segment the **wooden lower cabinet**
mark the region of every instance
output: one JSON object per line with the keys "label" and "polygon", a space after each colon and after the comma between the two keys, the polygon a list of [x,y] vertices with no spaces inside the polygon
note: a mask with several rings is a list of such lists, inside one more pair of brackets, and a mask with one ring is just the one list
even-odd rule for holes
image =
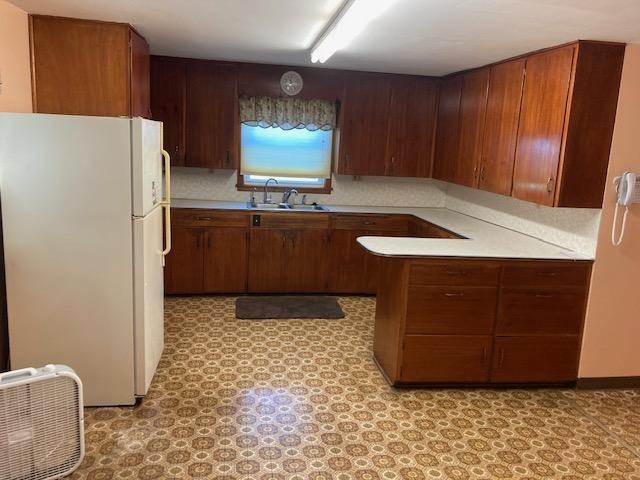
{"label": "wooden lower cabinet", "polygon": [[172,249],[167,257],[165,271],[165,294],[238,293],[246,292],[248,245],[248,215],[237,212],[210,212],[187,209],[173,209],[172,214]]}
{"label": "wooden lower cabinet", "polygon": [[590,262],[447,259],[380,258],[381,273],[377,297],[373,352],[377,362],[389,382],[394,385],[438,384],[548,384],[569,383],[576,380],[582,328],[590,273]]}
{"label": "wooden lower cabinet", "polygon": [[248,229],[239,227],[224,227],[222,228],[208,228],[205,232],[204,277],[204,292],[211,293],[235,293],[247,291],[248,241]]}
{"label": "wooden lower cabinet", "polygon": [[175,226],[172,229],[172,249],[166,260],[165,273],[165,293],[174,294],[203,293],[204,265],[204,230],[200,228],[195,228]]}
{"label": "wooden lower cabinet", "polygon": [[328,229],[291,229],[269,228],[252,228],[250,234],[250,244],[248,282],[248,291],[253,293],[276,292],[296,293],[301,292],[324,292],[326,288],[326,257],[328,242]]}
{"label": "wooden lower cabinet", "polygon": [[579,337],[575,335],[546,335],[538,336],[500,337],[495,338],[493,364],[491,375],[491,381],[497,383],[547,383],[570,382],[575,381],[577,377],[579,354]]}
{"label": "wooden lower cabinet", "polygon": [[492,336],[452,335],[448,336],[440,335],[406,335],[404,339],[403,360],[400,376],[400,381],[410,383],[486,383],[489,379],[491,360]]}

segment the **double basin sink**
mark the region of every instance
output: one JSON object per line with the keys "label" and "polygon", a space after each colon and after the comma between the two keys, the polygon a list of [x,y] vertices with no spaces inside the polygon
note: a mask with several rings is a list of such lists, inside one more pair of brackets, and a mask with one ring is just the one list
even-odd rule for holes
{"label": "double basin sink", "polygon": [[294,211],[321,211],[325,212],[329,211],[328,208],[322,205],[314,204],[309,205],[305,204],[272,203],[255,203],[247,202],[247,208],[251,210],[261,210]]}

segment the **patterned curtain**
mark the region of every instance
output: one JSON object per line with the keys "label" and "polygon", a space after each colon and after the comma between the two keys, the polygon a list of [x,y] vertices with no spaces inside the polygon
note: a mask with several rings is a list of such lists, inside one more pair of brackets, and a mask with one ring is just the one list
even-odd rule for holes
{"label": "patterned curtain", "polygon": [[296,129],[319,130],[333,130],[336,126],[336,104],[330,101],[315,99],[310,100],[295,98],[247,97],[243,95],[240,99],[240,122],[249,126],[276,127],[286,130]]}

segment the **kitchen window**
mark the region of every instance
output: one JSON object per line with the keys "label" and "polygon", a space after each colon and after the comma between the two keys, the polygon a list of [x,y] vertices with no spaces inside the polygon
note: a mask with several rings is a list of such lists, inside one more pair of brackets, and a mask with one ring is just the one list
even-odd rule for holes
{"label": "kitchen window", "polygon": [[244,97],[240,99],[241,139],[240,167],[238,189],[246,189],[262,187],[269,178],[276,178],[279,189],[290,188],[312,192],[330,192],[331,169],[335,122],[335,104],[327,101],[319,100],[306,100],[294,98],[271,98],[267,97],[249,98]]}

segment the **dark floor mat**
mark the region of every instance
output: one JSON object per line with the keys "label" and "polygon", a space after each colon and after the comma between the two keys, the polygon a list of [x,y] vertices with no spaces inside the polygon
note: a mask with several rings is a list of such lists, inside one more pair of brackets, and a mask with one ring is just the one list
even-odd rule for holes
{"label": "dark floor mat", "polygon": [[326,296],[244,296],[236,299],[236,318],[241,319],[339,319],[345,316],[338,302],[336,297]]}

